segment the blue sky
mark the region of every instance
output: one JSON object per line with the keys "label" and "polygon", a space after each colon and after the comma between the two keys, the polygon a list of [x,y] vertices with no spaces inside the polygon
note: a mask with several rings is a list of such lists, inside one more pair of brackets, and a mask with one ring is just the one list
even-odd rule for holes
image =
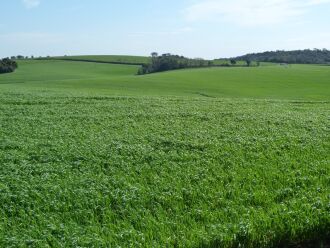
{"label": "blue sky", "polygon": [[140,0],[0,0],[0,57],[22,54],[28,56],[98,54],[118,54],[147,55],[154,51],[161,53],[168,52],[193,57],[214,58],[234,56],[250,52],[256,52],[268,50],[287,50],[309,48],[330,48],[330,0]]}

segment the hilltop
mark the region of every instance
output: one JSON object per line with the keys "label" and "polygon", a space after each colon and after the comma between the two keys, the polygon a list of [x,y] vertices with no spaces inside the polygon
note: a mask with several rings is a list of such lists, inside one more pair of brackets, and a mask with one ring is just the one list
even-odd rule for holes
{"label": "hilltop", "polygon": [[215,67],[177,70],[140,76],[136,76],[139,65],[128,65],[100,63],[90,63],[78,61],[56,60],[49,60],[18,60],[19,69],[13,74],[3,75],[0,79],[0,84],[13,85],[17,88],[49,88],[61,90],[65,87],[66,91],[70,89],[75,92],[96,92],[104,94],[136,95],[171,96],[194,96],[213,97],[263,99],[311,100],[329,100],[329,89],[328,85],[330,74],[329,68],[325,66],[307,65],[293,65],[288,68],[274,65],[255,67]]}
{"label": "hilltop", "polygon": [[141,65],[146,64],[150,62],[150,57],[144,56],[119,55],[82,55],[80,56],[67,56],[51,57],[48,59],[56,59],[60,60],[77,61],[86,62],[103,63],[120,64],[137,65]]}
{"label": "hilltop", "polygon": [[283,63],[296,64],[330,64],[330,51],[326,49],[321,49],[323,50],[317,49],[312,50],[308,49],[303,50],[285,51],[276,50],[278,51],[270,51],[259,53],[252,53],[241,56],[236,57],[232,59],[239,60],[247,60],[263,62]]}

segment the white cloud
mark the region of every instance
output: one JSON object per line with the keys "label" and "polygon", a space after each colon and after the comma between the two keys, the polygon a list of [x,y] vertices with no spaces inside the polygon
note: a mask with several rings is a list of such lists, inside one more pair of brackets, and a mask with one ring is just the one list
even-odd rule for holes
{"label": "white cloud", "polygon": [[179,35],[191,32],[193,31],[193,28],[189,27],[183,27],[183,28],[167,31],[151,31],[137,32],[129,34],[129,36],[136,37],[153,36],[172,36]]}
{"label": "white cloud", "polygon": [[41,2],[40,0],[23,0],[23,5],[24,3],[25,7],[29,9],[34,8],[39,6]]}
{"label": "white cloud", "polygon": [[186,19],[190,21],[225,21],[235,23],[241,26],[260,26],[285,22],[295,17],[302,15],[307,12],[309,7],[313,6],[330,3],[330,0],[199,0],[198,2],[187,8],[184,12]]}
{"label": "white cloud", "polygon": [[315,5],[327,3],[330,3],[330,0],[309,0],[307,3],[307,5]]}

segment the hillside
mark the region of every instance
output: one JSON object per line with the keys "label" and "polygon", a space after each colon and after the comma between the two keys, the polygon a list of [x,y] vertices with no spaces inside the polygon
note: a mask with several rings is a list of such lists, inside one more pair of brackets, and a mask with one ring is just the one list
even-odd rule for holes
{"label": "hillside", "polygon": [[[143,56],[138,56],[118,55],[85,55],[81,56],[63,56],[44,58],[38,58],[42,60],[48,59],[53,60],[63,60],[74,61],[102,63],[120,64],[137,65],[146,65],[150,63],[151,61],[151,57]],[[244,61],[237,61],[235,65],[231,65],[230,59],[216,59],[214,60],[202,60],[205,63],[210,63],[210,67],[215,66],[246,66],[246,62]],[[189,59],[192,60],[200,60],[202,59]],[[256,64],[252,63],[252,66]],[[188,59],[190,58],[185,58]],[[199,66],[202,67],[204,66]]]}
{"label": "hillside", "polygon": [[312,50],[305,49],[307,50],[284,51],[269,51],[261,53],[253,53],[242,56],[237,57],[233,59],[240,60],[247,60],[263,62],[283,63],[296,64],[330,64],[330,51],[325,49],[321,50],[316,49]]}
{"label": "hillside", "polygon": [[141,76],[136,76],[139,66],[131,65],[120,65],[50,60],[32,60],[28,61],[19,61],[19,69],[14,74],[2,75],[0,79],[0,84],[14,84],[18,89],[25,88],[33,88],[40,89],[47,88],[61,91],[70,89],[74,92],[97,92],[103,94],[129,95],[178,96],[213,97],[265,99],[312,100],[329,100],[330,92],[329,84],[330,72],[329,67],[308,65],[294,65],[288,68],[275,65],[249,68],[245,67],[222,67],[178,70]]}
{"label": "hillside", "polygon": [[50,59],[55,59],[68,60],[75,61],[96,62],[105,63],[122,64],[126,64],[139,65],[146,64],[150,61],[150,57],[138,56],[115,55],[86,55],[84,56],[69,56],[53,57]]}
{"label": "hillside", "polygon": [[55,60],[22,60],[14,73],[0,75],[0,215],[0,247],[214,247],[232,248],[239,247],[293,247],[324,247],[330,234],[329,195],[329,163],[330,67],[313,65],[242,67],[191,69],[137,76],[138,65],[124,65]]}

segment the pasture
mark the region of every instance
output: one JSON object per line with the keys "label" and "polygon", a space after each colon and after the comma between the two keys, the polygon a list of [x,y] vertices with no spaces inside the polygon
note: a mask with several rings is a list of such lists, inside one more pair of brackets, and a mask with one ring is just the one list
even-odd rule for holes
{"label": "pasture", "polygon": [[275,65],[251,68],[212,68],[181,70],[141,76],[136,76],[138,65],[116,65],[68,61],[32,60],[19,62],[19,68],[15,73],[0,75],[0,247],[240,247],[267,247],[313,245],[321,247],[330,234],[330,191],[330,134],[329,130],[330,102],[330,68],[325,66],[296,65],[286,68]]}
{"label": "pasture", "polygon": [[109,63],[114,63],[141,64],[145,64],[149,62],[150,58],[149,57],[139,56],[133,56],[125,55],[127,56],[119,55],[89,55],[85,56],[69,56],[55,57],[51,59],[71,60],[82,61],[91,61]]}
{"label": "pasture", "polygon": [[330,74],[329,66],[295,65],[288,67],[276,65],[247,68],[243,67],[189,69],[165,72],[141,76],[136,76],[138,66],[132,65],[117,65],[67,61],[37,60],[31,61],[20,61],[20,69],[13,74],[8,74],[0,76],[0,84],[3,88],[8,86],[10,90],[32,91],[47,90],[67,93],[71,92],[75,94],[80,93],[102,95],[137,96],[161,96],[225,98],[232,98],[302,100],[310,100],[325,101],[329,100],[330,92],[329,82]]}

